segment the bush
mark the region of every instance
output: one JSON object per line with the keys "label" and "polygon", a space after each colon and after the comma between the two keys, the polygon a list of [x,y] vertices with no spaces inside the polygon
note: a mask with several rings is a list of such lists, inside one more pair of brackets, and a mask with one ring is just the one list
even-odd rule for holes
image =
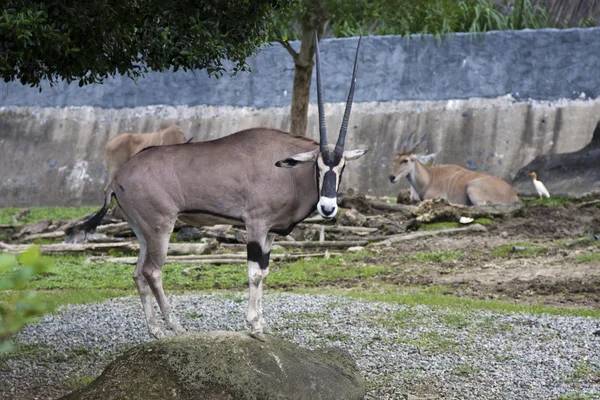
{"label": "bush", "polygon": [[42,257],[38,247],[31,247],[17,257],[7,254],[0,254],[0,277],[10,272],[8,277],[0,278],[0,293],[6,294],[0,304],[0,353],[10,350],[11,344],[9,340],[10,336],[17,332],[25,325],[44,313],[46,308],[36,297],[36,292],[23,291],[28,281],[38,274],[46,272],[52,263],[48,259]]}

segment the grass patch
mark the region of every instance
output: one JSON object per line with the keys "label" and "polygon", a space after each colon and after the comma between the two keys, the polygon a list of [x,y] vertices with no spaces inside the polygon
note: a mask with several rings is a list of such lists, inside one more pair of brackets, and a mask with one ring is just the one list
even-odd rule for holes
{"label": "grass patch", "polygon": [[548,248],[541,246],[528,242],[519,242],[517,243],[509,244],[505,244],[497,247],[492,250],[492,254],[497,257],[509,257],[513,255],[524,257],[530,257],[548,253]]}
{"label": "grass patch", "polygon": [[596,262],[600,262],[600,253],[596,252],[585,252],[587,253],[582,253],[578,255],[576,261],[579,263]]}
{"label": "grass patch", "polygon": [[528,199],[524,199],[523,201],[526,206],[540,205],[551,206],[549,207],[563,206],[567,203],[578,203],[583,200],[575,198],[564,196],[551,196],[550,198],[546,198],[538,199],[540,198]]}
{"label": "grass patch", "polygon": [[423,252],[419,252],[408,255],[407,259],[412,261],[425,262],[432,262],[437,263],[454,261],[462,257],[464,253],[460,251],[441,250],[443,251]]}
{"label": "grass patch", "polygon": [[[23,225],[45,219],[50,219],[54,221],[61,220],[69,220],[79,218],[98,211],[99,206],[84,206],[80,207],[30,207],[31,212],[22,219],[18,221],[15,225]],[[25,209],[23,208],[0,208],[0,224],[11,224],[11,218]]]}
{"label": "grass patch", "polygon": [[93,381],[95,380],[95,377],[86,375],[82,375],[77,377],[66,380],[63,384],[66,388],[73,390],[79,389],[83,388],[87,386]]}
{"label": "grass patch", "polygon": [[473,221],[476,223],[478,223],[482,225],[490,225],[494,223],[493,219],[487,218],[478,218]]}
{"label": "grass patch", "polygon": [[569,375],[570,380],[588,380],[596,384],[600,384],[600,366],[586,361],[575,364],[575,365],[572,371]]}
{"label": "grass patch", "polygon": [[432,231],[445,229],[456,228],[457,228],[461,225],[457,222],[436,222],[432,223],[422,224],[419,229],[419,230],[424,231]]}
{"label": "grass patch", "polygon": [[[344,293],[352,297],[359,298],[370,301],[378,301],[402,304],[410,306],[421,305],[432,307],[442,307],[450,309],[465,311],[478,310],[488,310],[500,313],[513,313],[563,315],[582,316],[587,317],[600,318],[600,309],[586,308],[578,308],[556,307],[539,304],[522,304],[513,302],[498,300],[489,300],[465,298],[442,294],[443,288],[435,287],[427,289],[414,289],[401,293],[369,293],[362,291],[352,290]],[[394,286],[391,290],[397,290]]]}
{"label": "grass patch", "polygon": [[590,394],[586,394],[579,392],[575,392],[570,394],[562,396],[559,396],[557,400],[595,400],[597,399],[596,395]]}
{"label": "grass patch", "polygon": [[452,374],[462,376],[472,376],[480,372],[480,368],[474,365],[470,364],[459,364],[452,369]]}
{"label": "grass patch", "polygon": [[403,337],[398,338],[398,343],[412,345],[428,352],[437,354],[455,352],[457,348],[458,344],[453,335],[443,335],[433,331],[422,333],[418,340],[409,340]]}

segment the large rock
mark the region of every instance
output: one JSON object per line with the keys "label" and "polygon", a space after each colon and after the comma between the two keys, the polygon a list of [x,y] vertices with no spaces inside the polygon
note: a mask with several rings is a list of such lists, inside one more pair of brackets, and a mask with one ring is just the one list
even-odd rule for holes
{"label": "large rock", "polygon": [[244,333],[232,332],[212,332],[172,337],[140,345],[130,350],[109,365],[100,376],[87,387],[64,397],[69,400],[109,400],[113,399],[176,400],[200,399],[205,400],[258,400],[279,399],[342,400],[363,399],[365,394],[364,386],[354,361],[346,351],[335,349],[312,351],[269,335],[266,342],[261,342]]}
{"label": "large rock", "polygon": [[543,182],[548,189],[551,195],[586,196],[600,193],[600,147],[600,122],[597,123],[591,142],[582,149],[571,153],[547,154],[536,157],[533,161],[519,170],[513,181],[513,185],[519,194],[538,196],[529,173],[535,171],[539,180]]}

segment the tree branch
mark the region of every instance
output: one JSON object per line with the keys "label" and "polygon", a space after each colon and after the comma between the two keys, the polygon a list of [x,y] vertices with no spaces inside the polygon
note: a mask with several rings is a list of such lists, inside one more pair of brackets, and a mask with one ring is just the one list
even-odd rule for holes
{"label": "tree branch", "polygon": [[297,62],[299,55],[291,46],[287,40],[277,39],[279,40],[275,40],[282,45],[294,59],[294,62]]}

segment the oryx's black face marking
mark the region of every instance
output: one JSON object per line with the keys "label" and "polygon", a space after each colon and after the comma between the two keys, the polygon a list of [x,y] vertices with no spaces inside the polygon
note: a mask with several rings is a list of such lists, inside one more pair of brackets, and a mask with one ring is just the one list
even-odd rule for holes
{"label": "oryx's black face marking", "polygon": [[319,192],[319,201],[317,205],[318,212],[325,218],[332,218],[336,214],[338,209],[337,202],[337,193],[341,179],[341,174],[345,165],[344,153],[330,150],[321,153],[317,157],[316,167],[317,179],[317,185]]}

